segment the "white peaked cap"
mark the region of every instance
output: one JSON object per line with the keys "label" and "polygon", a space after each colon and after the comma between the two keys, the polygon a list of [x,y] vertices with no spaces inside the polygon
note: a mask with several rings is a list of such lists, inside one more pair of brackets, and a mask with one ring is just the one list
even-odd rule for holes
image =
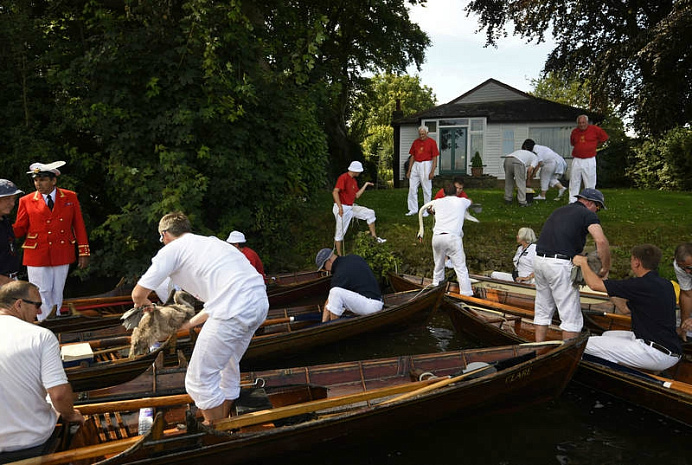
{"label": "white peaked cap", "polygon": [[51,163],[45,164],[39,162],[31,164],[29,168],[30,171],[27,171],[27,174],[37,174],[41,172],[51,172],[57,176],[61,174],[58,168],[63,166],[67,163],[64,161],[56,161]]}

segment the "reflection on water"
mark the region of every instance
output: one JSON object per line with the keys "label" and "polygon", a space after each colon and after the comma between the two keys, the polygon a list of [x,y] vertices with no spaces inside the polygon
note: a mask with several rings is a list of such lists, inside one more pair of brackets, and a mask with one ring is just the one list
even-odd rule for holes
{"label": "reflection on water", "polygon": [[[432,424],[425,423],[423,418],[412,418],[407,428],[389,434],[385,431],[373,432],[372,443],[346,447],[335,445],[302,453],[294,457],[280,457],[282,465],[314,464],[337,465],[433,465],[533,465],[542,464],[575,465],[589,464],[692,465],[692,429],[582,386],[571,383],[559,399],[545,404],[518,409],[514,412],[467,419],[462,415]],[[378,334],[338,343],[314,351],[309,357],[295,358],[296,365],[392,356],[400,354],[432,352],[474,347],[456,335],[444,314],[438,314],[425,326],[392,333]]]}

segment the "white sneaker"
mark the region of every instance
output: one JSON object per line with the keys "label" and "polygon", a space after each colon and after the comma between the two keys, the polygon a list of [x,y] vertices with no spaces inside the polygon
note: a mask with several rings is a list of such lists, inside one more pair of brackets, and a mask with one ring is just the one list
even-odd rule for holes
{"label": "white sneaker", "polygon": [[406,216],[412,216],[417,214],[417,212],[412,212],[410,211],[406,213]]}
{"label": "white sneaker", "polygon": [[376,237],[376,240],[378,244],[381,244],[387,242],[387,240],[380,237]]}
{"label": "white sneaker", "polygon": [[539,196],[537,196],[532,199],[536,200],[545,200],[545,197],[541,195]]}

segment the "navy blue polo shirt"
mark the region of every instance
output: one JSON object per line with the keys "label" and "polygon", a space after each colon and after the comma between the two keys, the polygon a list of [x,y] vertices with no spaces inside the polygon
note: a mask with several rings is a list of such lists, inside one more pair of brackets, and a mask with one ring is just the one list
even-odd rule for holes
{"label": "navy blue polo shirt", "polygon": [[382,295],[377,281],[374,274],[365,260],[361,257],[357,255],[345,255],[347,256],[338,257],[333,261],[331,270],[332,276],[331,283],[331,287],[340,287],[357,293],[371,299],[382,300]]}

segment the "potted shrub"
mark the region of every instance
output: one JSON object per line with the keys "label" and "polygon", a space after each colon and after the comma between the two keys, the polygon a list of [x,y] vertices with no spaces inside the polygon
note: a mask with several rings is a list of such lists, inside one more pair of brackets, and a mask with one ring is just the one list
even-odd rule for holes
{"label": "potted shrub", "polygon": [[483,173],[483,161],[480,154],[477,150],[471,160],[471,172],[473,177],[481,177]]}

